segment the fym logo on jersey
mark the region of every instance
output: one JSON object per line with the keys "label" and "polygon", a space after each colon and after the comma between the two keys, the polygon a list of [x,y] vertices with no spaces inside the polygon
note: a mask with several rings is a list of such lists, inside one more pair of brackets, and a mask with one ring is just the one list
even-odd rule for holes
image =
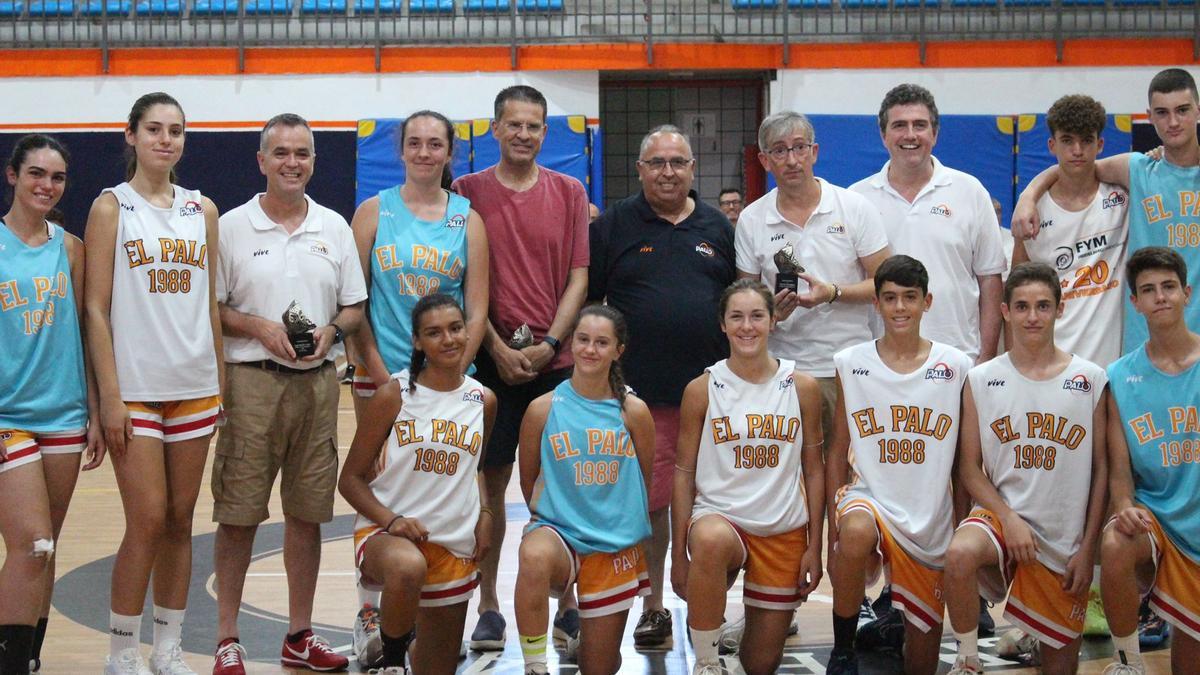
{"label": "fym logo on jersey", "polygon": [[944,204],[939,204],[932,207],[930,213],[934,215],[939,215],[943,216],[947,218],[951,217],[952,212],[948,205]]}
{"label": "fym logo on jersey", "polygon": [[1085,393],[1090,392],[1093,387],[1084,375],[1080,374],[1064,381],[1063,389],[1068,390]]}
{"label": "fym logo on jersey", "polygon": [[953,369],[943,362],[938,362],[932,367],[927,369],[925,375],[925,380],[946,381],[952,381],[955,376]]}

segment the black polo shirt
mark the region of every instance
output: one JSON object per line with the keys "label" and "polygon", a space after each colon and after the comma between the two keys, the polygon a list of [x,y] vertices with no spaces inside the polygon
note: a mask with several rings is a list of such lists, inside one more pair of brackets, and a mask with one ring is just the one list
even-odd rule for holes
{"label": "black polo shirt", "polygon": [[629,340],[622,360],[626,379],[640,398],[653,405],[679,405],[685,386],[707,367],[728,356],[728,341],[719,329],[718,306],[721,293],[736,277],[733,227],[719,210],[702,202],[692,190],[695,209],[685,220],[676,225],[657,216],[641,192],[613,205],[590,226],[589,300],[603,300],[620,310],[628,320]]}

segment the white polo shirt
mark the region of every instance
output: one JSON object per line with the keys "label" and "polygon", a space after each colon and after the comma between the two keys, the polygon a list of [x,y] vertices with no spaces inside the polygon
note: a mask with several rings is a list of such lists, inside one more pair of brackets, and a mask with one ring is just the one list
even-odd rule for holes
{"label": "white polo shirt", "polygon": [[[747,206],[740,215],[735,234],[736,265],[739,272],[759,275],[773,290],[778,269],[772,257],[783,246],[791,244],[796,258],[809,273],[822,280],[844,286],[862,281],[867,275],[859,259],[878,252],[888,245],[885,231],[874,208],[861,196],[817,178],[821,188],[820,201],[806,223],[799,225],[787,221],[777,210],[777,188]],[[843,348],[872,339],[868,318],[873,311],[870,305],[834,302],[807,309],[799,307],[771,333],[769,344],[774,356],[795,361],[798,369],[815,377],[834,377],[833,355]]]}
{"label": "white polo shirt", "polygon": [[[293,299],[317,327],[327,325],[336,315],[338,307],[356,304],[368,298],[365,283],[351,229],[343,217],[306,197],[308,212],[304,222],[290,235],[266,215],[260,204],[261,192],[244,204],[222,215],[220,219],[220,245],[216,283],[217,299],[236,311],[278,321]],[[239,363],[270,359],[278,361],[257,339],[225,335],[224,354],[227,362]],[[316,368],[320,363],[297,361],[284,364],[294,368]]]}
{"label": "white polo shirt", "polygon": [[866,197],[878,209],[894,254],[906,254],[921,261],[928,270],[933,303],[922,321],[921,332],[924,337],[956,347],[976,359],[980,353],[979,289],[976,277],[1003,273],[1007,268],[1000,232],[989,195],[977,178],[944,166],[934,157],[932,178],[911,204],[892,188],[887,179],[889,160],[880,172],[854,184],[849,189]]}

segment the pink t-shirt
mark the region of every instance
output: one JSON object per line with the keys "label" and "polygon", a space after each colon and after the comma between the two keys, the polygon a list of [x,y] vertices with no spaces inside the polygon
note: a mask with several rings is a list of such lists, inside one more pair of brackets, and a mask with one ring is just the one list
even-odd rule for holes
{"label": "pink t-shirt", "polygon": [[[588,267],[589,261],[588,199],[582,184],[573,177],[539,166],[539,178],[533,187],[519,193],[500,184],[493,167],[458,178],[451,188],[467,198],[484,221],[490,250],[490,285],[489,318],[499,334],[506,339],[523,323],[528,324],[537,339],[543,337],[554,320],[571,269]],[[564,340],[561,349],[548,367],[555,369],[571,365],[569,343]]]}

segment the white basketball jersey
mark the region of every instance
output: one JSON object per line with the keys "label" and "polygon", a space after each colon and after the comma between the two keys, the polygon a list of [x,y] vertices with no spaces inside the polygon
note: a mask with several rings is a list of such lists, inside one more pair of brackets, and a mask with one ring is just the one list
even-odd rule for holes
{"label": "white basketball jersey", "polygon": [[804,443],[801,413],[794,381],[794,361],[780,359],[776,373],[764,383],[752,384],[735,375],[723,360],[708,368],[708,405],[705,426],[702,431],[696,466],[696,494],[692,518],[716,512],[752,535],[765,536],[792,531],[806,525],[808,520],[800,452]]}
{"label": "white basketball jersey", "polygon": [[1007,353],[972,369],[968,375],[978,417],[984,469],[1005,502],[1031,527],[1039,547],[1038,560],[1054,571],[1062,574],[1070,557],[1078,550],[1084,532],[1092,472],[1093,416],[1108,380],[1104,369],[1075,355],[1063,373],[1041,382],[1028,379],[1014,367]]}
{"label": "white basketball jersey", "polygon": [[175,186],[175,200],[170,208],[154,207],[125,182],[107,190],[119,201],[119,221],[116,244],[110,312],[115,362],[123,401],[167,401],[200,398],[218,394],[217,359],[210,320],[209,263],[206,227],[200,192]]}
{"label": "white basketball jersey", "polygon": [[[477,469],[483,448],[484,422],[483,385],[467,376],[459,387],[449,392],[439,392],[418,384],[415,391],[409,392],[409,370],[391,376],[401,385],[403,402],[391,432],[379,456],[376,475],[369,486],[378,500],[396,514],[417,518],[429,532],[428,541],[442,546],[459,558],[470,558],[475,548],[474,530],[480,511]],[[360,515],[356,518],[355,531],[372,524]]]}
{"label": "white basketball jersey", "polygon": [[1047,192],[1037,203],[1042,229],[1037,239],[1023,241],[1030,260],[1049,264],[1058,270],[1064,306],[1063,316],[1055,324],[1055,341],[1060,348],[1106,367],[1121,354],[1120,318],[1123,310],[1122,301],[1125,254],[1127,235],[1126,218],[1128,195],[1123,187],[1101,183],[1095,198],[1085,210],[1074,212],[1062,209]]}
{"label": "white basketball jersey", "polygon": [[956,454],[962,390],[973,361],[964,351],[933,341],[926,362],[912,372],[901,375],[885,365],[873,340],[845,349],[833,357],[840,378],[850,436],[850,462],[857,479],[848,487],[844,498],[862,497],[871,500],[890,527],[891,533],[909,554],[930,566],[941,567],[954,530],[951,477]]}

